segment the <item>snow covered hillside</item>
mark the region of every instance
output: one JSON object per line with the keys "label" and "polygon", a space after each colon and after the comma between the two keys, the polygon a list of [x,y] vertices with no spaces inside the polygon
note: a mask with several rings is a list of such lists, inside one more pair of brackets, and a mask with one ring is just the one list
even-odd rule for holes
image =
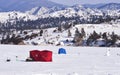
{"label": "snow covered hillside", "polygon": [[[105,4],[98,7],[94,8],[87,7],[87,8],[83,5],[84,6],[80,5],[76,5],[68,7],[67,7],[64,9],[59,7],[55,8],[51,8],[42,7],[41,8],[37,7],[35,7],[40,9],[36,9],[34,8],[31,10],[27,12],[31,13],[35,15],[34,13],[37,13],[35,14],[40,16],[43,15],[42,17],[50,17],[48,16],[54,17],[58,17],[63,16],[67,17],[78,16],[84,16],[84,18],[87,14],[87,16],[90,15],[99,15],[103,16],[104,14],[102,13],[107,13],[105,14],[110,15],[111,12],[112,15],[110,16],[116,16],[114,15],[120,16],[119,14],[120,14],[119,10],[120,4],[118,3],[107,3],[109,4]],[[42,13],[44,13],[44,15],[40,13],[44,12]],[[44,9],[44,10],[42,9],[45,8]],[[40,11],[42,10],[44,11]],[[107,11],[108,10],[110,11]],[[51,11],[53,12],[50,12]]]}
{"label": "snow covered hillside", "polygon": [[[84,37],[84,41],[85,40],[90,36],[88,35],[92,34],[95,30],[97,34],[102,33],[106,33],[104,32],[111,34],[113,33],[111,32],[113,32],[118,35],[120,36],[120,32],[119,28],[120,28],[119,24],[112,24],[114,25],[106,24],[79,24],[81,25],[76,25],[76,26],[70,29],[71,35],[69,38],[68,34],[68,30],[64,30],[61,32],[54,32],[54,30],[58,29],[56,28],[51,28],[43,30],[43,36],[37,37],[30,40],[29,39],[24,41],[26,44],[31,44],[44,45],[51,43],[54,45],[60,44],[61,45],[69,45],[67,46],[71,45],[69,46],[73,45],[73,42],[72,41],[74,40],[76,28],[80,29],[79,30],[80,32],[83,27],[86,33],[86,37]],[[32,30],[34,31],[27,34],[30,35],[33,33],[39,33],[39,30]],[[120,43],[120,40],[118,40],[118,43]],[[102,42],[102,39],[98,39],[101,40]]]}
{"label": "snow covered hillside", "polygon": [[[28,13],[36,15],[39,17],[58,17],[63,16],[68,17],[79,16],[83,17],[83,18],[88,16],[89,18],[90,15],[103,16],[104,16],[104,14],[112,16],[120,16],[120,11],[119,13],[120,9],[118,5],[120,5],[120,4],[116,5],[116,7],[115,7],[111,4],[109,4],[111,7],[111,9],[107,8],[108,7],[109,7],[106,3],[106,7],[104,6],[101,6],[101,9],[97,8],[85,8],[84,6],[80,5],[76,5],[64,8],[65,9],[58,7],[47,8],[45,7],[36,7],[26,12]],[[114,8],[112,8],[113,6]],[[104,9],[106,10],[103,10]]]}
{"label": "snow covered hillside", "polygon": [[26,13],[33,15],[35,15],[39,17],[43,15],[52,13],[58,11],[62,10],[63,9],[65,8],[62,8],[55,6],[50,8],[46,7],[35,7],[30,10],[26,11]]}
{"label": "snow covered hillside", "polygon": [[64,27],[59,27],[44,29],[35,29],[31,30],[17,31],[15,30],[4,33],[1,33],[0,40],[1,40],[1,44],[21,44],[21,43],[25,45],[47,45],[56,46],[54,45],[59,46],[57,45],[66,46],[95,46],[99,47],[97,46],[104,47],[120,47],[120,29],[119,31],[120,25],[118,24],[81,24],[74,26],[67,29],[64,29]]}
{"label": "snow covered hillside", "polygon": [[[35,6],[31,8],[30,9],[23,12],[25,14],[33,15],[37,17],[38,18],[45,18],[54,17],[52,18],[57,17],[63,17],[61,16],[67,17],[71,17],[69,18],[76,17],[80,17],[81,21],[83,19],[90,21],[89,20],[96,18],[100,18],[101,17],[105,18],[110,16],[111,18],[115,18],[115,19],[119,18],[120,14],[120,4],[118,3],[110,3],[103,5],[99,7],[93,8],[91,8],[87,7],[87,8],[83,5],[84,6],[80,5],[76,5],[67,7],[63,7],[55,6],[49,7],[42,5],[44,6]],[[0,12],[1,14],[5,14],[5,12]],[[7,13],[12,13],[8,11]],[[19,10],[21,10],[20,8]],[[1,23],[1,19],[0,21]]]}
{"label": "snow covered hillside", "polygon": [[4,23],[5,22],[9,22],[17,20],[22,19],[26,21],[30,19],[31,20],[36,20],[38,18],[36,16],[24,13],[20,12],[13,11],[11,12],[0,12],[0,22]]}
{"label": "snow covered hillside", "polygon": [[[120,59],[119,61],[120,55],[120,49],[118,48],[109,48],[91,47],[75,47],[57,46],[25,46],[7,45],[0,45],[0,56],[1,54],[0,63],[0,75],[120,75]],[[51,62],[25,62],[25,60],[28,56],[29,58],[29,51],[32,50],[37,50],[35,49],[40,50],[48,50],[53,51],[53,61]],[[58,49],[61,48],[61,47],[66,49],[67,54],[58,54]],[[11,60],[10,62],[6,62],[6,60],[9,58]],[[17,59],[16,57],[17,55]]]}

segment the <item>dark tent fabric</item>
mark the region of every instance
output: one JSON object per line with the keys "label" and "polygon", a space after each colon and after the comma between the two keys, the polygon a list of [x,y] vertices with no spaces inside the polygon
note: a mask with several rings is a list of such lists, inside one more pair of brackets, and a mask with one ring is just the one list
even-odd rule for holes
{"label": "dark tent fabric", "polygon": [[63,48],[59,48],[58,54],[66,54],[66,50]]}
{"label": "dark tent fabric", "polygon": [[35,61],[40,61],[47,62],[51,62],[52,60],[52,51],[45,50],[41,51],[37,50],[33,50],[31,51],[30,52],[30,58],[31,58]]}

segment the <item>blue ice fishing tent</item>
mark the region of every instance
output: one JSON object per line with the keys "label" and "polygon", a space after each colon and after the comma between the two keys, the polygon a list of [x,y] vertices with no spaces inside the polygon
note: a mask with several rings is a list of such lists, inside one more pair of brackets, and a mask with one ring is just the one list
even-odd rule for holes
{"label": "blue ice fishing tent", "polygon": [[59,48],[58,54],[66,54],[66,50],[63,48]]}

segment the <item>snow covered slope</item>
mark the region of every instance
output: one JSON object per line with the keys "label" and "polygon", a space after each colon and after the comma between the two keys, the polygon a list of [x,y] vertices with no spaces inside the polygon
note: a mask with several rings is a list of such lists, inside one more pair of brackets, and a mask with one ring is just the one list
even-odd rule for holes
{"label": "snow covered slope", "polygon": [[[112,9],[106,8],[106,10],[103,10],[95,8],[86,8],[83,6],[79,5],[76,5],[69,7],[62,9],[64,8],[55,7],[51,8],[41,7],[36,7],[32,9],[29,11],[26,12],[34,15],[37,15],[39,17],[59,17],[63,16],[68,17],[78,16],[82,16],[84,19],[85,17],[89,18],[91,15],[104,16],[104,14],[112,16],[120,16],[120,11],[119,13],[120,9],[118,8],[113,6],[115,10],[116,9],[118,9],[113,11]],[[112,5],[111,6],[112,8]]]}
{"label": "snow covered slope", "polygon": [[[104,17],[105,19],[105,16],[109,15],[111,18],[118,17],[120,16],[120,7],[119,9],[120,4],[118,3],[119,4],[115,3],[117,4],[113,3],[110,3],[112,4],[107,4],[102,6],[98,8],[87,8],[81,5],[76,5],[64,8],[62,7],[57,6],[49,7],[45,7],[44,5],[42,6],[38,6],[32,7],[28,10],[25,11],[25,14],[33,15],[38,17],[39,18],[43,18],[54,17],[52,18],[57,17],[61,17],[63,16],[68,18],[69,17],[80,17],[81,21],[82,19],[87,20],[93,18],[92,16],[94,16],[95,19],[95,15],[97,17]],[[5,12],[0,12],[3,13]],[[21,10],[20,8],[19,10]]]}
{"label": "snow covered slope", "polygon": [[46,7],[43,7],[39,6],[41,7],[36,7],[31,9],[31,10],[26,11],[26,13],[39,16],[52,13],[63,9],[64,8],[62,8],[55,6],[50,8]]}
{"label": "snow covered slope", "polygon": [[31,13],[35,15],[35,14],[33,13],[38,13],[36,15],[40,15],[37,17],[42,17],[40,16],[45,17],[50,17],[48,16],[54,17],[58,17],[63,16],[67,17],[78,16],[85,16],[83,17],[90,15],[102,15],[102,12],[101,11],[96,9],[84,8],[84,7],[80,5],[76,5],[74,6],[68,7],[64,9],[62,8],[57,7],[49,8],[42,7],[38,9],[38,7],[35,8],[30,11],[28,11],[26,12]]}
{"label": "snow covered slope", "polygon": [[[6,45],[0,45],[0,56],[1,54],[0,63],[0,74],[3,75],[120,75],[120,59],[119,61],[120,55],[120,48],[108,48],[90,47],[69,47],[61,46],[66,49],[67,54],[66,55],[62,54],[60,56],[58,53],[58,49],[62,47],[58,46],[24,46]],[[25,60],[28,56],[29,58],[29,51],[32,50],[37,50],[35,49],[40,50],[49,50],[53,51],[53,61],[51,62],[25,62]],[[6,62],[7,57],[8,58],[12,60],[10,62]],[[108,54],[108,50],[109,52],[109,57]],[[15,57],[17,56],[18,58]]]}
{"label": "snow covered slope", "polygon": [[[54,46],[60,44],[62,46],[74,46],[74,43],[72,42],[75,36],[75,32],[77,27],[80,32],[83,27],[86,34],[85,36],[87,37],[83,38],[83,40],[84,40],[88,39],[89,35],[93,33],[95,31],[97,31],[95,32],[99,34],[102,33],[107,33],[112,34],[112,32],[113,32],[118,35],[120,36],[120,32],[119,28],[120,30],[120,24],[119,26],[120,22],[119,24],[111,24],[113,25],[109,24],[81,24],[77,25],[74,27],[70,28],[71,35],[72,36],[68,37],[68,30],[65,30],[61,32],[55,32],[53,31],[57,29],[58,28],[53,28],[43,29],[43,36],[39,36],[32,39],[30,39],[24,40],[25,44],[30,45],[36,45],[34,44],[39,45],[47,45]],[[31,32],[29,32],[29,30],[27,35],[22,34],[21,37],[29,36],[33,33],[34,34],[40,33],[40,30],[34,30]],[[98,44],[92,46],[100,46],[99,42]],[[20,34],[21,33],[16,33],[16,36]],[[99,39],[98,39],[101,43],[103,41]],[[120,40],[118,40],[117,43],[120,43]],[[85,46],[84,44],[81,46]],[[66,41],[67,39],[68,41],[68,42]]]}
{"label": "snow covered slope", "polygon": [[33,15],[28,14],[20,12],[12,11],[14,12],[0,12],[0,22],[13,21],[17,19],[15,18],[26,20],[31,19],[29,20],[33,20],[37,19],[37,17]]}

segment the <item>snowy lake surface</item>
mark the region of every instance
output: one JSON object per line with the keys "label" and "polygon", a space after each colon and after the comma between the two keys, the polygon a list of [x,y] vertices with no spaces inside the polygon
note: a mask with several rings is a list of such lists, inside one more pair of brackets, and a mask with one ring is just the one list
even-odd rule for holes
{"label": "snowy lake surface", "polygon": [[[98,47],[77,47],[59,46],[33,46],[29,45],[25,46],[23,45],[19,46],[15,45],[0,45],[0,56],[1,54],[0,61],[0,75],[120,75],[120,48],[116,48]],[[51,62],[25,62],[25,60],[28,56],[29,58],[29,51],[31,51],[32,50],[48,50],[53,51],[53,61]],[[67,53],[68,54],[58,54],[58,49],[60,48],[65,48]],[[10,62],[6,62],[6,58],[7,60],[8,58],[12,60]],[[16,57],[17,55],[17,59]]]}

